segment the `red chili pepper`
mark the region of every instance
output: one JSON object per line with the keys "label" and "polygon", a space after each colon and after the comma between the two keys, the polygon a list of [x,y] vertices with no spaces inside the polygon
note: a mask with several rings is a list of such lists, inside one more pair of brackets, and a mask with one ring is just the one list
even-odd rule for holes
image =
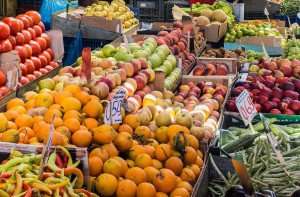
{"label": "red chili pepper", "polygon": [[26,191],[27,190],[24,196],[25,197],[32,197],[32,189],[28,184],[24,183],[23,182],[23,187]]}
{"label": "red chili pepper", "polygon": [[43,172],[42,177],[42,179],[45,179],[49,177],[53,177],[54,175],[54,173],[50,172]]}
{"label": "red chili pepper", "polygon": [[6,172],[2,172],[4,173],[1,173],[0,178],[7,179],[5,178],[10,178],[11,177],[11,173]]}
{"label": "red chili pepper", "polygon": [[56,154],[56,162],[55,160],[56,165],[60,168],[64,168],[64,163],[60,155],[58,154]]}

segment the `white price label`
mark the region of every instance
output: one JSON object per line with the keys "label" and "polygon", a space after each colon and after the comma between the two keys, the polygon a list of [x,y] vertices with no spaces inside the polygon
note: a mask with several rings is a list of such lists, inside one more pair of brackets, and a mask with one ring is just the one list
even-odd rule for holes
{"label": "white price label", "polygon": [[250,96],[249,92],[246,90],[244,90],[236,99],[236,105],[241,116],[246,126],[250,123],[251,123],[253,118],[256,116],[257,112],[255,107]]}
{"label": "white price label", "polygon": [[126,49],[128,49],[128,43],[129,43],[126,35],[124,34],[122,34],[123,38],[123,41]]}
{"label": "white price label", "polygon": [[243,82],[247,81],[248,75],[248,73],[242,73],[240,76],[239,81]]}
{"label": "white price label", "polygon": [[118,124],[122,123],[122,121],[121,108],[125,98],[126,94],[126,90],[122,88],[120,88],[114,96],[113,99],[109,102],[108,103],[105,110],[104,119],[104,123],[107,124]]}
{"label": "white price label", "polygon": [[182,69],[182,58],[179,58],[178,61],[178,69],[179,67],[181,71]]}
{"label": "white price label", "polygon": [[264,10],[264,14],[267,16],[269,16],[269,13],[267,8],[265,6]]}
{"label": "white price label", "polygon": [[298,11],[297,16],[300,20],[300,12],[299,13]]}

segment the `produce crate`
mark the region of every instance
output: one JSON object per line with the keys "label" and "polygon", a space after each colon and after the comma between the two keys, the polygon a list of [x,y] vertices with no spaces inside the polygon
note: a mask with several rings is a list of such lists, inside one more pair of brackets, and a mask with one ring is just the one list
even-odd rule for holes
{"label": "produce crate", "polygon": [[0,18],[3,17],[11,16],[15,16],[16,14],[17,5],[17,1],[15,0],[0,0]]}
{"label": "produce crate", "polygon": [[58,74],[58,73],[61,68],[62,67],[58,67],[54,69],[45,75],[44,75],[37,79],[19,88],[16,93],[16,96],[20,98],[23,97],[24,94],[28,91],[35,90],[37,88],[38,84],[39,81],[43,79],[50,78],[51,78]]}
{"label": "produce crate", "polygon": [[162,0],[133,0],[133,7],[138,8],[139,10],[140,15],[139,16],[141,21],[145,21],[149,22],[156,21],[163,21],[164,19],[164,1]]}
{"label": "produce crate", "polygon": [[[0,162],[1,162],[7,158],[12,150],[16,150],[21,152],[25,154],[33,153],[37,154],[41,154],[43,150],[44,146],[45,145],[37,145],[23,144],[19,144],[4,142],[0,142],[0,150],[1,148],[0,155]],[[88,153],[87,148],[71,147],[66,147],[70,153],[72,157],[73,161],[80,161],[80,163],[78,167],[83,171],[84,175],[84,183],[86,187],[89,187],[89,176],[88,157]],[[59,149],[56,149],[53,145],[50,149],[50,150],[54,150],[59,151]]]}
{"label": "produce crate", "polygon": [[[173,26],[173,23],[169,22],[154,22],[147,24],[147,27],[145,28],[141,28],[137,33],[139,34],[156,35],[161,31],[161,27],[163,26],[166,27],[167,30],[171,30]],[[143,25],[141,26],[143,27]]]}
{"label": "produce crate", "polygon": [[[208,63],[222,63],[227,65],[229,73],[228,76],[231,77],[235,78],[236,77],[239,70],[239,63],[238,59],[234,58],[213,58],[199,57],[198,60],[201,63],[207,64]],[[216,78],[223,77],[225,76],[217,76],[215,75],[211,77],[214,77]],[[190,74],[192,77],[192,74],[194,70],[192,70]]]}
{"label": "produce crate", "polygon": [[174,5],[178,6],[179,7],[190,7],[189,2],[185,1],[176,0],[172,0],[170,1],[166,1],[165,4],[165,14],[164,18],[165,16],[165,21],[171,21],[175,20],[173,18],[172,9]]}

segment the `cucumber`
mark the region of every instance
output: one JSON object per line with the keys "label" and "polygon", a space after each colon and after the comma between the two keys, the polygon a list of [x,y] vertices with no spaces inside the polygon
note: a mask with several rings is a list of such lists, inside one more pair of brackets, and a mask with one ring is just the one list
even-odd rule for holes
{"label": "cucumber", "polygon": [[254,140],[259,136],[261,135],[259,134],[245,134],[241,136],[240,137],[240,138],[229,143],[223,146],[222,145],[222,149],[228,153],[236,152],[243,149],[248,148],[253,145]]}

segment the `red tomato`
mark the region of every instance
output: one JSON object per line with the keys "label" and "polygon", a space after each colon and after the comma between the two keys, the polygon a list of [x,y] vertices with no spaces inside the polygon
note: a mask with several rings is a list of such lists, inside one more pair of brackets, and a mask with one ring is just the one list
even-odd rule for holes
{"label": "red tomato", "polygon": [[39,37],[34,40],[37,41],[39,44],[42,50],[42,51],[46,49],[47,47],[47,42],[43,37]]}
{"label": "red tomato", "polygon": [[49,64],[47,63],[49,63],[47,58],[43,53],[38,56],[41,62],[41,67],[43,67],[47,65]]}
{"label": "red tomato", "polygon": [[32,74],[28,74],[26,77],[31,81],[35,80],[36,78],[36,76]]}
{"label": "red tomato", "polygon": [[21,63],[20,62],[20,67],[22,76],[23,76],[27,75],[28,69],[27,71],[27,66],[25,64]]}
{"label": "red tomato", "polygon": [[41,62],[39,58],[33,56],[32,58],[31,56],[31,59],[34,64],[35,70],[39,70],[41,67]]}
{"label": "red tomato", "polygon": [[48,62],[49,64],[51,60],[52,62],[52,57],[50,53],[46,50],[45,51],[44,50],[42,54],[47,58]]}
{"label": "red tomato", "polygon": [[25,37],[23,33],[18,32],[16,36],[16,44],[19,45],[23,45],[25,42]]}
{"label": "red tomato", "polygon": [[24,24],[22,20],[16,18],[17,22],[18,22],[20,27],[20,31],[22,31],[24,28]]}
{"label": "red tomato", "polygon": [[47,43],[47,47],[50,47],[51,45],[51,40],[49,36],[45,33],[42,33],[41,36],[42,37],[46,39]]}
{"label": "red tomato", "polygon": [[30,59],[26,59],[25,64],[27,68],[27,73],[29,74],[34,73],[32,72],[36,69],[35,68],[33,61]]}
{"label": "red tomato", "polygon": [[32,18],[34,25],[36,25],[40,23],[41,19],[41,18],[40,14],[36,11],[31,10],[31,11],[26,12],[25,14],[30,17]]}
{"label": "red tomato", "polygon": [[27,84],[31,81],[27,78],[28,77],[22,76],[20,80],[20,83],[23,85]]}
{"label": "red tomato", "polygon": [[0,43],[0,53],[8,52],[12,50],[13,48],[12,44],[11,43],[8,39],[4,40],[1,40]]}
{"label": "red tomato", "polygon": [[10,35],[10,27],[6,24],[0,21],[0,40],[4,40],[8,38]]}
{"label": "red tomato", "polygon": [[39,71],[34,71],[33,74],[37,77],[35,78],[40,78],[43,74]]}
{"label": "red tomato", "polygon": [[55,68],[49,65],[48,65],[44,67],[46,68],[45,69],[49,71],[49,72]]}
{"label": "red tomato", "polygon": [[30,32],[31,36],[32,40],[33,40],[37,37],[36,34],[35,30],[34,29],[30,27],[31,28],[26,29]]}
{"label": "red tomato", "polygon": [[59,64],[57,62],[53,61],[52,61],[48,64],[52,67],[55,68],[59,67]]}
{"label": "red tomato", "polygon": [[21,29],[21,25],[18,20],[18,19],[11,17],[6,17],[2,19],[3,22],[7,24],[10,28],[10,31],[12,35],[15,35],[23,29]]}
{"label": "red tomato", "polygon": [[12,48],[15,48],[16,44],[16,38],[13,36],[9,36],[8,40],[9,40],[12,46]]}
{"label": "red tomato", "polygon": [[26,57],[29,58],[32,56],[32,48],[29,44],[25,44],[24,47],[26,48],[28,56]]}
{"label": "red tomato", "polygon": [[0,86],[1,86],[5,85],[6,81],[6,76],[2,70],[0,70]]}
{"label": "red tomato", "polygon": [[41,21],[38,25],[41,27],[43,33],[44,31],[45,33],[45,26],[43,22]]}
{"label": "red tomato", "polygon": [[27,30],[22,30],[22,34],[23,34],[25,39],[25,43],[29,43],[31,41],[29,40],[33,40],[32,39],[31,33]]}
{"label": "red tomato", "polygon": [[29,43],[32,49],[32,53],[34,56],[38,56],[41,52],[41,50],[42,52],[41,47],[38,42],[37,42],[33,40],[31,40],[30,43]]}
{"label": "red tomato", "polygon": [[43,74],[47,74],[48,72],[49,71],[45,68],[41,68],[39,71]]}
{"label": "red tomato", "polygon": [[19,15],[16,17],[16,18],[22,21],[23,23],[24,29],[26,29],[31,26],[32,20],[30,17],[26,16],[23,14]]}
{"label": "red tomato", "polygon": [[2,86],[0,89],[1,94],[3,95],[7,95],[10,91],[10,89],[6,86]]}
{"label": "red tomato", "polygon": [[42,28],[38,25],[36,25],[32,28],[35,30],[36,36],[37,37],[39,37],[43,32]]}
{"label": "red tomato", "polygon": [[17,52],[20,58],[22,63],[24,63],[28,55],[28,53],[26,49],[26,47],[22,46],[16,46],[15,49]]}

